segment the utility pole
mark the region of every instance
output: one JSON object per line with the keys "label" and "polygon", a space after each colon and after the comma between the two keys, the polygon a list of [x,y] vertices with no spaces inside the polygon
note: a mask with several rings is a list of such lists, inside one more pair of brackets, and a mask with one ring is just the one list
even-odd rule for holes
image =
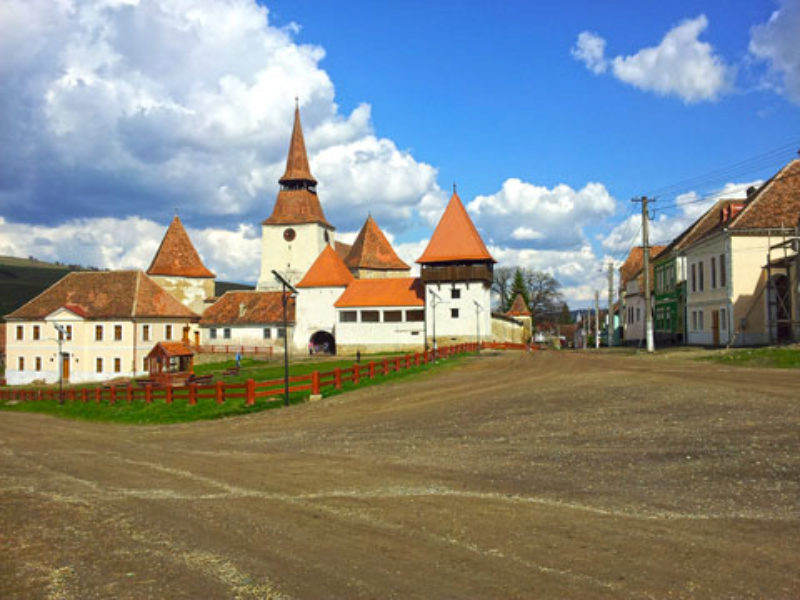
{"label": "utility pole", "polygon": [[634,198],[631,202],[641,202],[642,206],[643,271],[645,286],[645,331],[647,352],[651,353],[654,352],[654,345],[652,315],[651,306],[651,291],[649,265],[650,261],[649,250],[649,222],[648,203],[650,200],[645,195],[640,198]]}
{"label": "utility pole", "polygon": [[613,262],[609,262],[608,269],[608,321],[607,325],[608,347],[612,347],[613,343],[613,283],[614,275]]}
{"label": "utility pole", "polygon": [[600,344],[600,330],[599,307],[599,291],[595,290],[595,348],[599,350]]}

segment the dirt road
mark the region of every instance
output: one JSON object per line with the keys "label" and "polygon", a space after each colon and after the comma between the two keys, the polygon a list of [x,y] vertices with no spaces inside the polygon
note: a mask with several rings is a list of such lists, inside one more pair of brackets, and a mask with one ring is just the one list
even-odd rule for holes
{"label": "dirt road", "polygon": [[659,358],[544,352],[533,355],[512,352],[487,356],[419,379],[373,387],[315,403],[233,419],[174,426],[138,427],[71,422],[34,414],[0,412],[0,597],[12,598],[797,598],[800,592],[800,373],[739,369]]}

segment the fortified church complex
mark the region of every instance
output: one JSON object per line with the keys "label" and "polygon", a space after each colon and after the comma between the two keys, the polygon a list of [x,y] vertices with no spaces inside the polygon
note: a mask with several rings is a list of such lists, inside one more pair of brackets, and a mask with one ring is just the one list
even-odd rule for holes
{"label": "fortified church complex", "polygon": [[521,342],[530,331],[530,314],[498,315],[491,314],[490,291],[495,263],[455,190],[420,259],[421,277],[411,277],[411,267],[399,258],[374,219],[369,215],[352,246],[335,240],[335,228],[325,217],[309,166],[298,108],[296,112],[286,166],[271,216],[262,222],[261,266],[256,291],[229,291],[214,298],[215,276],[203,263],[178,217],[174,217],[146,274],[140,271],[73,272],[6,317],[8,322],[6,375],[9,384],[58,381],[60,369],[71,383],[146,375],[146,356],[156,343],[174,341],[190,346],[272,346],[283,349],[283,286],[272,274],[277,270],[298,292],[287,296],[288,336],[292,353],[308,353],[310,347],[341,353],[415,350],[479,338]]}

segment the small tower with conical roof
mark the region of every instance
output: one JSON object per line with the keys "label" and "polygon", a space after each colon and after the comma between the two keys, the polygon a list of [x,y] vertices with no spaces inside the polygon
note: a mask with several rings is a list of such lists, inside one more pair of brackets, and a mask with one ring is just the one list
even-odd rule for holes
{"label": "small tower with conical roof", "polygon": [[356,278],[376,278],[409,277],[411,267],[399,258],[380,228],[371,215],[369,215],[344,261],[344,262]]}
{"label": "small tower with conical roof", "polygon": [[482,340],[491,337],[491,322],[490,289],[493,277],[493,259],[455,190],[439,221],[423,254],[416,262],[421,265],[421,278],[425,286],[426,321],[429,339],[433,334],[434,318],[436,325],[437,345],[454,342],[473,341],[479,336]]}
{"label": "small tower with conical roof", "polygon": [[261,268],[257,288],[261,290],[277,290],[281,287],[272,274],[273,269],[278,271],[292,283],[298,282],[327,245],[333,246],[335,229],[325,218],[316,190],[317,182],[310,171],[300,119],[299,107],[296,106],[293,127],[285,172],[279,180],[280,188],[272,213],[262,224],[262,245]]}
{"label": "small tower with conical roof", "polygon": [[205,300],[214,296],[215,290],[215,274],[205,266],[190,239],[179,217],[175,215],[146,273],[173,297],[198,314],[202,314],[206,306]]}

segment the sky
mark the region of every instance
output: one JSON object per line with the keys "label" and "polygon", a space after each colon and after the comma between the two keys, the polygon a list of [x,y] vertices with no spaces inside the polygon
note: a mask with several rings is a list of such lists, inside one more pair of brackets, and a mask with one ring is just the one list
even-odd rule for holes
{"label": "sky", "polygon": [[350,241],[371,213],[407,263],[418,259],[455,185],[498,265],[543,270],[555,275],[571,308],[587,306],[606,287],[605,264],[622,261],[640,236],[641,217],[634,197],[652,196],[651,243],[668,243],[718,198],[743,196],[747,187],[763,181],[796,156],[800,145],[800,0],[481,2],[254,0],[3,0],[0,4],[0,253],[102,267],[146,269],[173,215],[178,212],[205,262],[222,280],[255,282],[260,262],[260,222],[271,214],[288,148],[295,98],[299,102],[310,162],[324,211],[339,239]]}

